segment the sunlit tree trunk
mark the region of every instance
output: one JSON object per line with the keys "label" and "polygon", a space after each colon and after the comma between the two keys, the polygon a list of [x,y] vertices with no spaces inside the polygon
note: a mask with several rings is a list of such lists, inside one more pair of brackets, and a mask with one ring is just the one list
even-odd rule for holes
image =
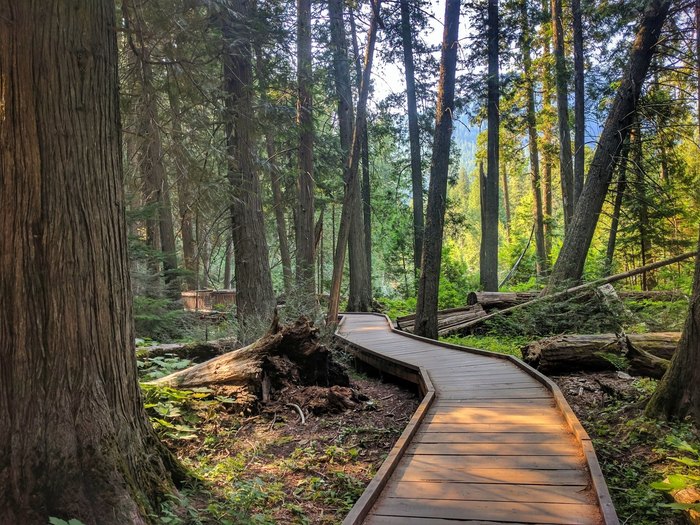
{"label": "sunlit tree trunk", "polygon": [[106,0],[86,2],[0,0],[0,297],[0,524],[46,524],[50,515],[76,519],[88,525],[148,524],[172,485],[166,464],[174,466],[149,424],[141,400],[136,368],[123,186],[114,2]]}
{"label": "sunlit tree trunk", "polygon": [[417,303],[417,313],[414,330],[416,334],[437,339],[437,317],[439,282],[443,236],[450,148],[453,124],[453,118],[460,10],[460,0],[447,0],[445,8],[444,26],[436,112],[436,123],[434,137],[425,231]]}
{"label": "sunlit tree trunk", "polygon": [[487,161],[486,176],[481,187],[481,235],[480,258],[480,283],[483,291],[498,291],[498,238],[499,216],[499,130],[500,126],[499,105],[500,92],[499,75],[498,0],[489,0],[488,7],[488,80],[487,113],[488,124],[487,137]]}

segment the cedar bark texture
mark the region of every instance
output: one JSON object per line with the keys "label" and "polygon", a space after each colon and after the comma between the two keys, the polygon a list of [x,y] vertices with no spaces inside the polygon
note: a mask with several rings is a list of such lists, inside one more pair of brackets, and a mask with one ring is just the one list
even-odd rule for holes
{"label": "cedar bark texture", "polygon": [[436,115],[436,120],[431,167],[429,194],[420,278],[419,282],[415,330],[416,334],[436,339],[438,335],[437,316],[439,281],[443,235],[450,147],[453,124],[453,116],[460,9],[460,0],[447,0],[445,10],[444,27]]}
{"label": "cedar bark texture", "polygon": [[270,272],[268,246],[266,241],[258,172],[253,153],[256,147],[252,127],[254,119],[253,107],[252,38],[241,22],[249,19],[251,6],[248,0],[231,0],[230,7],[239,16],[235,17],[227,10],[223,10],[223,35],[225,46],[223,61],[225,104],[224,114],[227,144],[228,176],[232,190],[232,201],[231,210],[236,289],[236,304],[237,316],[242,320],[256,316],[272,317],[275,304]]}
{"label": "cedar bark texture", "polygon": [[580,280],[587,254],[607,193],[616,159],[632,125],[643,83],[647,74],[660,34],[671,4],[670,0],[650,0],[646,8],[631,50],[629,62],[607,119],[592,160],[581,196],[577,205],[576,213],[564,239],[563,245],[548,284],[549,291]]}
{"label": "cedar bark texture", "polygon": [[47,524],[49,516],[78,519],[88,525],[144,524],[171,484],[162,449],[146,418],[137,381],[122,180],[114,1],[102,0],[89,2],[1,0],[0,9],[0,245],[0,524]]}

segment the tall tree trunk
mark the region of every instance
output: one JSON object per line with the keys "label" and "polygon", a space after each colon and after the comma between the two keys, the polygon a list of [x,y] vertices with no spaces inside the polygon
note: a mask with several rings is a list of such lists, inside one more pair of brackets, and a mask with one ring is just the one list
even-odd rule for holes
{"label": "tall tree trunk", "polygon": [[343,152],[343,177],[346,185],[353,183],[357,185],[352,192],[355,198],[352,204],[351,225],[349,235],[349,256],[350,276],[348,311],[369,311],[371,304],[370,278],[367,264],[363,205],[359,177],[350,178],[350,159],[353,129],[352,90],[347,41],[344,22],[342,0],[329,0],[330,30],[338,108],[341,148]]}
{"label": "tall tree trunk", "polygon": [[588,172],[588,176],[571,227],[568,231],[548,285],[549,291],[562,286],[569,282],[581,280],[584,264],[605,199],[616,159],[622,145],[627,137],[635,115],[642,86],[662,28],[671,4],[670,0],[650,0],[644,12],[631,52],[629,62],[607,119]]}
{"label": "tall tree trunk", "polygon": [[505,212],[505,220],[506,238],[508,243],[512,242],[511,241],[511,216],[510,199],[508,183],[507,168],[507,163],[504,162],[502,171],[503,183],[503,197]]}
{"label": "tall tree trunk", "polygon": [[[696,424],[700,424],[700,238],[698,244],[699,253],[696,257],[693,291],[691,298],[689,311],[679,345],[673,357],[669,368],[646,407],[646,415],[682,420],[689,415],[693,418]],[[700,6],[696,3],[696,16],[700,14]]]}
{"label": "tall tree trunk", "polygon": [[498,238],[499,216],[499,130],[500,126],[499,107],[499,96],[500,92],[499,75],[498,0],[489,0],[488,7],[488,89],[487,112],[488,125],[487,136],[487,167],[486,176],[481,187],[481,235],[480,258],[480,283],[483,291],[498,291]]}
{"label": "tall tree trunk", "polygon": [[285,293],[291,293],[293,283],[292,266],[288,238],[287,225],[285,215],[285,209],[280,179],[281,175],[276,159],[276,153],[273,138],[270,131],[265,131],[266,150],[268,162],[268,169],[272,192],[276,226],[283,272],[283,280]]}
{"label": "tall tree trunk", "polygon": [[166,295],[174,299],[179,298],[180,294],[177,272],[177,256],[169,186],[163,163],[163,153],[158,114],[158,97],[153,82],[151,51],[145,41],[143,31],[144,25],[140,15],[140,7],[132,8],[128,0],[122,2],[122,16],[132,32],[129,36],[129,43],[137,65],[138,73],[137,77],[141,88],[139,104],[139,135],[142,140],[139,165],[144,183],[145,199],[147,203],[155,208],[158,244],[152,222],[150,226],[149,236],[151,243],[151,247],[162,252],[163,272]]}
{"label": "tall tree trunk", "polygon": [[411,166],[412,194],[413,199],[414,265],[417,275],[419,275],[422,252],[424,221],[423,198],[423,183],[418,116],[415,82],[415,70],[413,56],[413,44],[409,0],[400,0],[401,14],[401,29],[405,75]]}
{"label": "tall tree trunk", "polygon": [[574,181],[569,122],[568,91],[568,76],[565,58],[563,20],[561,0],[551,0],[551,11],[553,42],[555,65],[555,76],[559,139],[560,172],[565,229],[568,230],[575,209],[574,188]]}
{"label": "tall tree trunk", "polygon": [[[269,177],[272,193],[276,227],[283,273],[283,283],[285,292],[288,296],[292,290],[293,284],[292,265],[288,239],[287,225],[285,215],[285,207],[282,193],[281,174],[278,164],[274,138],[269,121],[264,133]],[[267,65],[263,57],[261,46],[256,42],[255,52],[257,76],[264,108],[269,105],[267,78]]]}
{"label": "tall tree trunk", "polygon": [[194,237],[193,226],[192,197],[190,189],[190,182],[188,176],[188,162],[186,150],[184,146],[185,137],[182,130],[181,117],[180,94],[177,79],[177,68],[170,66],[168,70],[169,79],[168,86],[169,103],[172,116],[172,132],[173,152],[177,173],[176,183],[178,207],[183,254],[183,265],[187,273],[185,277],[185,283],[188,290],[194,290],[197,284],[196,243]]}
{"label": "tall tree trunk", "polygon": [[575,125],[574,152],[573,195],[573,205],[575,206],[583,189],[584,177],[585,147],[585,90],[583,29],[582,25],[581,0],[572,0],[571,4],[573,23],[574,80],[575,103],[574,114]]}
{"label": "tall tree trunk", "polygon": [[542,188],[544,208],[544,231],[547,266],[551,266],[552,256],[552,245],[554,224],[552,192],[553,148],[553,140],[552,123],[554,116],[554,109],[552,105],[552,99],[553,93],[551,75],[551,70],[549,66],[551,55],[550,41],[547,37],[547,29],[551,30],[551,11],[548,4],[548,0],[542,0],[542,10],[541,15],[544,21],[543,25],[547,27],[543,31],[544,35],[542,39],[543,45],[543,56],[544,72],[542,78],[542,86],[543,92],[542,96],[543,130],[542,140],[543,160]]}
{"label": "tall tree trunk", "polygon": [[141,399],[136,369],[123,187],[114,2],[107,0],[88,2],[20,2],[0,0],[0,12],[0,266],[0,524],[46,524],[50,516],[72,517],[88,524],[120,525],[150,523],[159,501],[172,486],[163,458],[168,458],[147,420]]}
{"label": "tall tree trunk", "polygon": [[233,0],[229,3],[231,10],[222,10],[222,33],[224,41],[223,67],[225,102],[224,118],[227,144],[228,177],[231,184],[233,201],[231,207],[232,235],[235,269],[237,315],[241,321],[260,316],[271,316],[275,305],[269,262],[269,256],[261,201],[259,176],[253,154],[255,150],[255,140],[252,128],[254,120],[253,105],[253,70],[252,66],[253,52],[251,37],[245,24],[250,19],[251,7],[250,0]]}
{"label": "tall tree trunk", "polygon": [[627,164],[629,149],[629,141],[622,148],[620,157],[618,180],[615,197],[607,246],[604,268],[604,272],[606,276],[612,273],[613,262],[616,245],[621,210],[627,183]]}
{"label": "tall tree trunk", "polygon": [[[364,222],[365,240],[365,249],[367,261],[367,272],[369,277],[370,293],[371,298],[372,258],[371,209],[370,192],[371,194],[370,181],[369,144],[367,120],[366,116],[361,124],[361,156],[362,178],[362,206]],[[360,56],[353,9],[349,8],[349,17],[351,29],[351,37],[355,59],[356,79],[356,86],[359,93],[362,71],[362,57]]]}
{"label": "tall tree trunk", "polygon": [[526,92],[526,118],[528,134],[528,147],[530,163],[530,176],[533,199],[533,216],[535,224],[536,266],[537,277],[540,277],[547,272],[549,263],[546,250],[544,228],[544,219],[542,195],[538,141],[536,121],[535,91],[531,55],[532,37],[526,0],[520,1],[522,33],[521,45]]}
{"label": "tall tree trunk", "polygon": [[447,186],[453,118],[460,10],[460,0],[446,0],[444,24],[436,113],[436,121],[434,137],[425,231],[417,303],[417,308],[414,332],[418,335],[438,339],[437,318],[438,298]]}
{"label": "tall tree trunk", "polygon": [[328,314],[328,323],[335,323],[338,315],[342,277],[345,260],[345,253],[350,231],[354,200],[359,189],[359,185],[356,180],[358,178],[361,148],[361,124],[365,119],[373,59],[379,23],[381,0],[373,0],[372,5],[372,15],[368,31],[364,66],[355,115],[355,125],[353,131],[352,147],[350,152],[348,178],[343,203],[337,241],[334,256]]}
{"label": "tall tree trunk", "polygon": [[[636,202],[641,265],[644,266],[650,262],[651,240],[649,236],[649,214],[646,187],[643,152],[643,147],[640,120],[636,116],[631,132],[630,139],[630,143],[633,153],[633,163],[635,167],[634,194]],[[651,289],[650,284],[651,280],[647,272],[643,272],[641,278],[641,288],[645,291]]]}
{"label": "tall tree trunk", "polygon": [[297,184],[298,202],[296,222],[296,273],[297,285],[307,296],[315,295],[314,270],[314,205],[313,152],[314,134],[312,104],[312,49],[311,26],[311,0],[297,0],[297,81],[298,85],[297,114],[297,123],[299,130],[298,167],[299,171]]}

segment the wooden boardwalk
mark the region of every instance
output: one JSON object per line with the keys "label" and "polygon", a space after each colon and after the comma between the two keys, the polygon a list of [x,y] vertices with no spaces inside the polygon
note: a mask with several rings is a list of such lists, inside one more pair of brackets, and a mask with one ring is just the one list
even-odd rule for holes
{"label": "wooden boardwalk", "polygon": [[383,371],[419,383],[424,398],[409,424],[377,474],[344,521],[344,525],[457,525],[535,524],[614,525],[619,523],[589,438],[555,385],[545,377],[512,357],[435,342],[394,330],[386,317],[374,314],[345,314],[336,335],[345,342],[356,357]]}

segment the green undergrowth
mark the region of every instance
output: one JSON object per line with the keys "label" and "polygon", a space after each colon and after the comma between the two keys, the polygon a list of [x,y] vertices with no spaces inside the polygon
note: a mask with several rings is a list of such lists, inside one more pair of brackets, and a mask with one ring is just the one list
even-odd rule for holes
{"label": "green undergrowth", "polygon": [[625,303],[636,319],[634,325],[629,327],[628,331],[639,332],[651,332],[682,331],[683,327],[688,311],[688,300],[669,301],[671,302],[661,301],[641,300],[643,301],[625,301]]}
{"label": "green undergrowth", "polygon": [[449,343],[486,350],[502,354],[512,355],[518,358],[522,358],[521,347],[529,343],[531,339],[527,337],[519,336],[486,335],[482,336],[476,335],[470,335],[466,336],[453,336],[442,338],[439,340]]}
{"label": "green undergrowth", "polygon": [[656,381],[648,379],[640,379],[633,382],[637,392],[635,398],[615,401],[604,407],[596,407],[587,414],[578,414],[591,437],[615,506],[621,522],[639,525],[680,525],[686,523],[678,505],[672,503],[666,492],[683,484],[687,486],[699,483],[700,458],[697,454],[700,442],[697,429],[689,423],[679,422],[667,422],[645,418],[642,413],[646,401],[655,388]]}

